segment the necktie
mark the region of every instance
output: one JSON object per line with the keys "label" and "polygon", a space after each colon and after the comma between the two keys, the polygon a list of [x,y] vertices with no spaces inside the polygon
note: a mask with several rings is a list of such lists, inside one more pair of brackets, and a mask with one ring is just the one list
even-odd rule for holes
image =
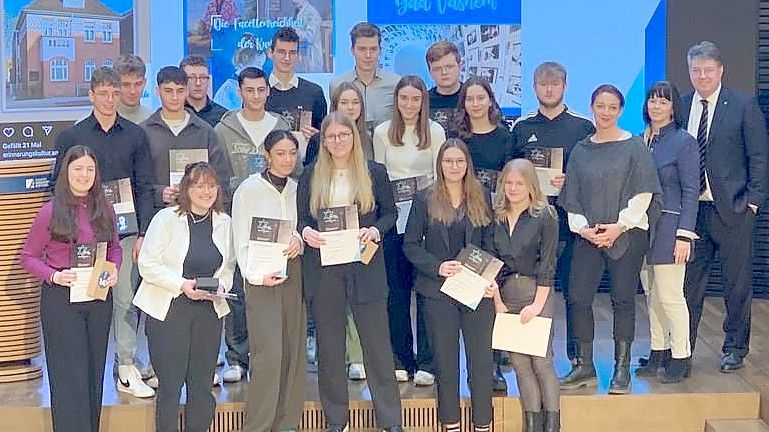
{"label": "necktie", "polygon": [[706,157],[706,149],[708,137],[708,101],[701,98],[700,102],[703,108],[699,123],[697,134],[697,139],[699,146],[700,194],[705,191],[706,183],[705,165]]}

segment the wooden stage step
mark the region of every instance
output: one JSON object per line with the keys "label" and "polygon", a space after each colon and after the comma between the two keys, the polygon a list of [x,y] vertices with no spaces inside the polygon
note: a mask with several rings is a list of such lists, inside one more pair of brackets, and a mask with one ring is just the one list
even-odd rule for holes
{"label": "wooden stage step", "polygon": [[[735,393],[652,394],[619,396],[597,395],[562,395],[562,423],[564,431],[671,432],[755,432],[769,432],[767,427],[748,429],[759,417],[760,394],[756,392]],[[153,430],[153,404],[104,406],[102,420],[102,432],[137,432]],[[51,432],[49,408],[35,407],[2,407],[0,411],[0,423],[4,432]],[[404,425],[410,431],[438,431],[435,399],[403,399]],[[518,397],[496,397],[494,401],[494,432],[518,431],[521,427],[521,413]],[[243,420],[243,402],[218,404],[215,421],[209,432],[228,432],[240,430]],[[367,431],[375,429],[373,410],[370,401],[352,401],[350,410],[351,430]],[[305,430],[316,430],[323,427],[325,421],[318,401],[307,401],[300,426]],[[463,399],[462,417],[466,432],[470,430],[470,411],[469,400]],[[717,419],[740,419],[735,427],[725,427],[736,420],[717,421]],[[747,426],[740,428],[740,421]]]}
{"label": "wooden stage step", "polygon": [[721,420],[706,420],[705,432],[769,432],[769,427],[762,419],[725,419]]}

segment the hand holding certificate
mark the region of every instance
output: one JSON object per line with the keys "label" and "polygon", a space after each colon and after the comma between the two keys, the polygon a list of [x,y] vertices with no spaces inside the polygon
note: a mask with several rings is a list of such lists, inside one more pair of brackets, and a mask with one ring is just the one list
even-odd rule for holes
{"label": "hand holding certificate", "polygon": [[535,317],[525,324],[522,323],[521,316],[517,314],[497,313],[495,319],[492,338],[492,348],[494,349],[519,353],[541,357],[546,357],[548,345],[550,338],[552,319],[538,316]]}
{"label": "hand holding certificate", "polygon": [[325,266],[343,264],[361,261],[361,249],[357,205],[352,205],[345,207],[338,207],[319,209],[318,218],[319,235],[324,242],[320,245],[321,265]]}
{"label": "hand holding certificate", "polygon": [[563,174],[563,148],[535,147],[531,147],[526,150],[526,158],[534,164],[539,182],[540,188],[545,195],[550,196],[558,196],[560,192],[560,188],[556,188],[551,184],[553,179]]}
{"label": "hand holding certificate", "polygon": [[448,275],[442,286],[441,291],[463,304],[475,310],[484,296],[487,288],[494,283],[496,277],[503,265],[502,261],[494,257],[480,248],[469,243],[459,254],[456,262],[448,262],[451,264]]}
{"label": "hand holding certificate", "polygon": [[251,225],[251,232],[248,247],[247,263],[245,271],[247,275],[267,275],[275,273],[278,277],[286,277],[288,257],[285,252],[289,247],[291,241],[293,229],[291,221],[287,220],[253,217]]}
{"label": "hand holding certificate", "polygon": [[72,267],[69,272],[74,273],[75,278],[70,281],[70,303],[86,302],[94,300],[105,300],[110,287],[116,283],[117,272],[115,264],[106,260],[107,242],[101,242],[97,244],[90,244],[82,243],[73,245]]}

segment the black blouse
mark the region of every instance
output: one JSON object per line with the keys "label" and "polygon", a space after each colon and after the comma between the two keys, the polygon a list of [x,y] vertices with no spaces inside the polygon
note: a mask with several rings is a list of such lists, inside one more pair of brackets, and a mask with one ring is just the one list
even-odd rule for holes
{"label": "black blouse", "polygon": [[489,251],[505,263],[502,275],[516,273],[534,278],[538,286],[553,286],[557,258],[558,236],[558,219],[555,209],[551,206],[547,206],[534,217],[526,210],[520,215],[511,235],[508,222],[501,223],[495,222],[492,229],[492,245]]}
{"label": "black blouse", "polygon": [[187,214],[190,235],[188,251],[183,263],[183,277],[187,279],[194,279],[198,277],[212,277],[221,265],[223,259],[222,255],[216,246],[213,241],[213,226],[211,214],[201,221],[202,216],[195,215]]}

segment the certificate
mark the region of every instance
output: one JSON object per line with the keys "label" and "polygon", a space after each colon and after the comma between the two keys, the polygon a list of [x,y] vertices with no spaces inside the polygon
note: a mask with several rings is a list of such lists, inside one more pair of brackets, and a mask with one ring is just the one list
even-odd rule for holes
{"label": "certificate", "polygon": [[447,278],[442,286],[441,291],[468,307],[475,310],[483,297],[485,289],[493,282],[503,266],[503,262],[475,245],[469,244],[458,254],[457,260],[462,264],[461,270],[454,275]]}
{"label": "certificate", "polygon": [[535,166],[536,171],[541,191],[548,196],[559,196],[560,189],[553,187],[551,183],[552,179],[563,174],[563,148],[535,147],[527,147],[525,151],[527,159],[531,161]]}
{"label": "certificate", "polygon": [[178,186],[184,174],[187,165],[196,162],[208,162],[208,149],[169,149],[169,185],[174,186]]}
{"label": "certificate", "polygon": [[130,178],[125,178],[108,182],[103,185],[104,193],[108,200],[113,206],[116,217],[116,227],[119,235],[125,235],[138,233],[138,225]]}
{"label": "certificate", "polygon": [[283,251],[288,248],[293,230],[292,222],[288,220],[252,217],[251,229],[248,247],[246,270],[247,274],[259,274],[264,275],[276,272],[280,276],[287,276],[287,257]]}
{"label": "certificate", "polygon": [[318,225],[321,237],[327,242],[320,247],[321,265],[325,266],[343,264],[361,261],[361,246],[359,238],[359,227],[357,205],[338,207],[319,209]]}
{"label": "certificate", "polygon": [[492,348],[494,349],[519,353],[541,357],[546,357],[551,333],[552,319],[538,316],[534,318],[525,324],[522,325],[519,314],[496,313],[492,338]]}
{"label": "certificate", "polygon": [[96,299],[88,295],[88,289],[91,279],[96,259],[96,244],[79,243],[72,246],[71,270],[75,272],[76,278],[70,286],[70,303],[75,303],[91,301]]}
{"label": "certificate", "polygon": [[431,179],[427,176],[418,176],[391,181],[392,188],[398,213],[396,224],[397,234],[403,234],[405,229],[412,205],[413,199],[416,192],[425,188],[431,183]]}

